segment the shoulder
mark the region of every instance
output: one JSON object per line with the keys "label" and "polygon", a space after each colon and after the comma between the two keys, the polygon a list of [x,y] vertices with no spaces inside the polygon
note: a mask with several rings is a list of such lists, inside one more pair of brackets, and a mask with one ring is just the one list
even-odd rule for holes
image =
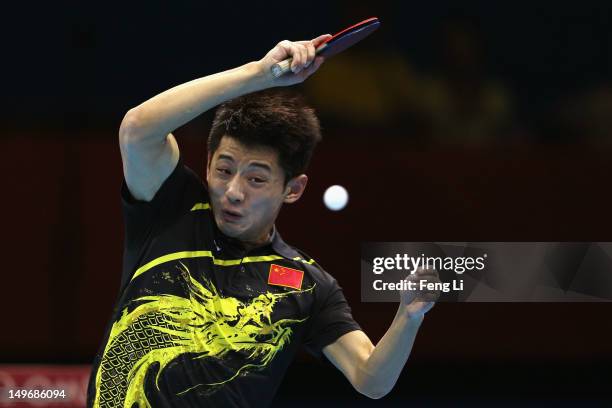
{"label": "shoulder", "polygon": [[208,190],[202,178],[186,165],[181,158],[172,172],[163,183],[150,201],[138,200],[130,192],[124,179],[121,188],[121,195],[124,213],[126,220],[137,220],[139,224],[148,225],[157,221],[164,224],[180,215],[190,213],[197,210],[205,210],[210,208]]}
{"label": "shoulder", "polygon": [[181,161],[177,166],[176,171],[182,174],[178,177],[183,177],[186,186],[198,191],[207,192],[207,188],[206,184],[200,175],[199,175],[187,165]]}
{"label": "shoulder", "polygon": [[313,257],[301,250],[292,246],[290,247],[297,255],[295,260],[301,263],[305,272],[312,280],[315,285],[317,293],[323,293],[327,294],[335,288],[339,286],[335,278],[322,267]]}
{"label": "shoulder", "polygon": [[201,176],[184,163],[180,163],[176,169],[177,174],[174,180],[175,187],[170,187],[170,190],[174,190],[174,194],[170,193],[169,202],[176,201],[181,203],[181,213],[186,214],[200,214],[202,210],[206,212],[210,209],[210,199],[207,185]]}

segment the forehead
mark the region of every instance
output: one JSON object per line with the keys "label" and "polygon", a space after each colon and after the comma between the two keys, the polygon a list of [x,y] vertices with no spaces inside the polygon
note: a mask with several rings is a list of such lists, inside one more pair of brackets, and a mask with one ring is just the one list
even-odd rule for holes
{"label": "forehead", "polygon": [[279,167],[278,160],[278,153],[272,148],[265,146],[248,146],[229,136],[223,136],[215,153],[213,158],[218,159],[223,157],[230,156],[235,162],[248,162],[253,161],[268,163],[272,168]]}

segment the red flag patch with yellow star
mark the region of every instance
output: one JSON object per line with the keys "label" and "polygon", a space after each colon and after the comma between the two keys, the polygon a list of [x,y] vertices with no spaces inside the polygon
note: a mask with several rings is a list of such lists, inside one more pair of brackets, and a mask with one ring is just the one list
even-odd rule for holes
{"label": "red flag patch with yellow star", "polygon": [[301,289],[304,272],[300,270],[290,268],[272,264],[270,267],[268,279],[268,284],[273,285],[289,287],[296,289]]}

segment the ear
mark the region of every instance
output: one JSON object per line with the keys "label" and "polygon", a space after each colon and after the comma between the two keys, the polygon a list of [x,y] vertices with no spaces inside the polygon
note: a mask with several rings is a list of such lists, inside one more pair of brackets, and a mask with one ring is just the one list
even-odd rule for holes
{"label": "ear", "polygon": [[296,202],[302,195],[306,187],[308,180],[308,175],[302,174],[291,179],[287,184],[284,194],[285,196],[283,202],[288,204]]}
{"label": "ear", "polygon": [[207,154],[206,171],[206,178],[207,184],[209,181],[209,173],[211,161],[211,154],[209,153]]}

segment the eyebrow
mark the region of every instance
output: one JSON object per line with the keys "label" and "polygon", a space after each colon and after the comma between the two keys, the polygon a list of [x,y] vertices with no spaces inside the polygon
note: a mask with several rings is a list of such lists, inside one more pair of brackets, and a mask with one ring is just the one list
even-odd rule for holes
{"label": "eyebrow", "polygon": [[[272,172],[272,171],[271,167],[267,164],[263,162],[252,162],[248,164],[250,165],[249,166],[257,167],[261,168],[270,172]],[[218,159],[219,160],[223,159],[228,160],[233,162],[234,160],[232,156],[225,154],[219,154]]]}

